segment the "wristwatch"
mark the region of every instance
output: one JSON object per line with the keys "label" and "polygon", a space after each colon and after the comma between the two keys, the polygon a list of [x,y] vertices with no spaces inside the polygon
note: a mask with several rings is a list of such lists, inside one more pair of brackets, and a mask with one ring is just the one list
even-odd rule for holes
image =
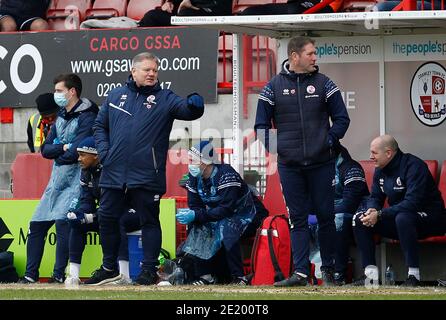
{"label": "wristwatch", "polygon": [[377,219],[378,221],[382,220],[382,210],[378,210],[377,213]]}

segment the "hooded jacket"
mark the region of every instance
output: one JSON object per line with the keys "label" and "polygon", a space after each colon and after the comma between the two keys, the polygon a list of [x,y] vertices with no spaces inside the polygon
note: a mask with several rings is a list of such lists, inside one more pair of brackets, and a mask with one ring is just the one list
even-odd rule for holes
{"label": "hooded jacket", "polygon": [[[50,179],[41,199],[32,217],[32,221],[49,221],[66,219],[66,214],[70,207],[72,199],[78,198],[80,191],[79,178],[80,180],[80,167],[78,163],[78,154],[76,150],[80,142],[85,138],[92,135],[92,126],[98,110],[97,105],[87,99],[83,98],[68,112],[62,108],[55,123],[51,127],[50,132],[42,147],[42,154],[45,158],[54,159],[54,162]],[[67,144],[71,147],[65,151],[63,149],[63,144]]]}
{"label": "hooded jacket", "polygon": [[270,80],[259,96],[255,125],[256,133],[260,129],[266,129],[266,145],[269,149],[268,131],[273,125],[277,130],[277,150],[279,163],[288,165],[307,166],[322,164],[334,159],[335,155],[333,149],[344,135],[348,128],[350,120],[344,103],[338,87],[326,76],[318,71],[318,67],[314,72],[300,74],[290,71],[286,60],[283,64],[283,68],[281,72]]}
{"label": "hooded jacket", "polygon": [[204,108],[189,105],[186,99],[180,97],[170,90],[161,88],[158,82],[155,86],[138,87],[131,76],[125,86],[117,88],[110,92],[99,113],[94,126],[94,135],[100,161],[103,165],[102,174],[100,180],[100,187],[117,189],[130,188],[145,188],[161,194],[165,193],[166,187],[166,177],[165,170],[170,132],[175,119],[184,120],[194,120],[200,118],[204,112]]}

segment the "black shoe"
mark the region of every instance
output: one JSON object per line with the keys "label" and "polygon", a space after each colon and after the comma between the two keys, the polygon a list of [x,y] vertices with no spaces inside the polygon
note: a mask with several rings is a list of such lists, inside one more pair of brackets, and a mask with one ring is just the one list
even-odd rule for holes
{"label": "black shoe", "polygon": [[65,278],[60,278],[53,276],[52,276],[48,279],[47,283],[52,284],[64,284]]}
{"label": "black shoe", "polygon": [[20,278],[17,283],[24,284],[32,284],[37,282],[37,281],[27,276],[23,276],[25,277]]}
{"label": "black shoe", "polygon": [[95,286],[101,285],[118,280],[119,280],[121,276],[119,272],[116,270],[109,271],[105,270],[102,266],[91,274],[93,275],[88,279],[84,281],[84,284],[89,285],[97,285]]}
{"label": "black shoe", "polygon": [[138,276],[134,283],[136,285],[152,285],[157,283],[159,278],[157,274],[146,270],[142,270]]}
{"label": "black shoe", "polygon": [[329,267],[323,268],[322,266],[321,270],[322,276],[322,286],[333,286],[335,285],[334,276],[334,270],[331,268],[327,268]]}
{"label": "black shoe", "polygon": [[304,277],[299,274],[295,273],[294,273],[288,278],[274,283],[275,288],[276,287],[281,287],[300,286],[307,286],[308,282],[308,277]]}
{"label": "black shoe", "polygon": [[337,286],[342,286],[346,284],[345,276],[341,273],[336,272],[335,274],[334,272],[334,284]]}
{"label": "black shoe", "polygon": [[413,275],[409,275],[407,279],[401,284],[401,287],[417,287],[421,286],[421,281],[420,281]]}
{"label": "black shoe", "polygon": [[377,280],[375,284],[375,281],[371,279],[366,279],[368,278],[364,275],[363,274],[360,278],[355,280],[350,284],[349,285],[358,287],[363,286],[375,286],[379,285],[379,281]]}
{"label": "black shoe", "polygon": [[438,282],[438,286],[446,287],[446,280],[444,279],[438,279],[437,282]]}
{"label": "black shoe", "polygon": [[245,286],[249,285],[249,284],[248,280],[244,277],[233,277],[232,282],[231,280],[230,285]]}

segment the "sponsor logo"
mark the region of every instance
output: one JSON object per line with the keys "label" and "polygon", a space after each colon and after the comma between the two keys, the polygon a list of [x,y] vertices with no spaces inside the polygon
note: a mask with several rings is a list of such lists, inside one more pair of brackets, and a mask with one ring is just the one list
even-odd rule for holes
{"label": "sponsor logo", "polygon": [[0,217],[0,252],[2,252],[7,251],[14,239],[9,238],[3,239],[3,236],[8,235],[8,234],[12,236],[12,234],[2,219]]}
{"label": "sponsor logo", "polygon": [[289,95],[290,94],[290,90],[288,89],[283,89],[283,93],[281,94],[285,95]]}
{"label": "sponsor logo", "polygon": [[446,94],[445,96],[446,69],[441,64],[434,62],[427,62],[419,67],[415,73],[412,79],[410,93],[411,91],[411,101],[412,109],[418,120],[426,126],[438,126],[446,119]]}

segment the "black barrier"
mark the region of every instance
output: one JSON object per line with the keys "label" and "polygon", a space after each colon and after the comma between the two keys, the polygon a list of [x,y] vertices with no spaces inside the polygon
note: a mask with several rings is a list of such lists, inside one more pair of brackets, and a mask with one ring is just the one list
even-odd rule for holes
{"label": "black barrier", "polygon": [[141,52],[148,51],[157,55],[161,60],[159,77],[162,87],[171,89],[181,96],[194,92],[200,93],[207,103],[215,103],[217,98],[217,65],[218,31],[194,28],[174,27],[164,28],[110,29],[55,32],[0,34],[0,107],[12,106],[21,107],[35,106],[35,97],[44,92],[54,92],[53,78],[60,73],[77,73],[83,81],[83,96],[101,104],[111,90],[124,84],[130,72],[132,57]]}

